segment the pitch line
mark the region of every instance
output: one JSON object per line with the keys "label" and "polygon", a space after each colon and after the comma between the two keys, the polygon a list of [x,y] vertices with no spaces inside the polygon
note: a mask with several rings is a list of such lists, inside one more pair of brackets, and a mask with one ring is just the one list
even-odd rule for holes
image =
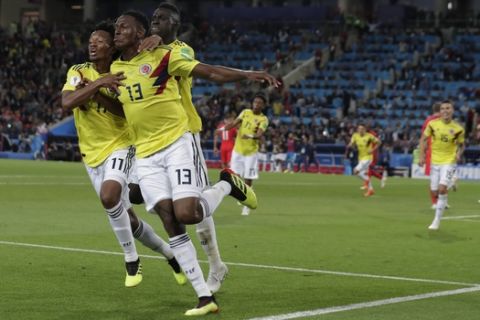
{"label": "pitch line", "polygon": [[[277,270],[281,271],[298,272],[323,274],[340,276],[357,277],[390,280],[404,281],[451,285],[466,286],[480,286],[480,284],[430,279],[413,278],[407,277],[368,274],[360,273],[355,273],[335,271],[316,269],[299,268],[268,265],[255,264],[232,262],[225,262],[227,265],[261,269]],[[76,248],[55,246],[36,244],[5,241],[0,241],[0,244],[7,245],[57,250],[73,252],[78,252],[111,255],[124,255],[120,252],[116,252],[100,250]],[[138,255],[143,258],[160,259],[165,260],[164,257],[156,255],[142,255]],[[198,261],[202,263],[208,263],[208,261],[202,260]]]}
{"label": "pitch line", "polygon": [[480,215],[465,215],[463,216],[451,216],[443,217],[442,220],[458,220],[470,218],[476,218],[480,217]]}
{"label": "pitch line", "polygon": [[413,301],[423,300],[433,298],[457,295],[468,293],[476,292],[480,291],[480,286],[474,286],[476,287],[471,287],[452,290],[434,292],[422,294],[406,296],[366,302],[333,307],[323,308],[314,310],[310,310],[270,316],[252,318],[247,320],[284,320],[301,318],[322,315],[346,311],[356,310],[374,307],[394,304]]}

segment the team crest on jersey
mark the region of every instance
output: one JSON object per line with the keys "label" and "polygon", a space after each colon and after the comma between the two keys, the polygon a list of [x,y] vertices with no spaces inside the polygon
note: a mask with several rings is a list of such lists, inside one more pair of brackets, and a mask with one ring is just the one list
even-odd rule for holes
{"label": "team crest on jersey", "polygon": [[152,68],[150,64],[144,64],[140,66],[139,70],[140,74],[145,75],[149,74],[152,70]]}

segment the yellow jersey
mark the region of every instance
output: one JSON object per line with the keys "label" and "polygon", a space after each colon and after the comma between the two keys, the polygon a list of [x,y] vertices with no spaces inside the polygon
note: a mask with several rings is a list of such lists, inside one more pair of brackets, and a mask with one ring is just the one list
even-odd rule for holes
{"label": "yellow jersey", "polygon": [[267,117],[261,113],[258,115],[254,114],[251,109],[244,109],[240,114],[237,119],[241,119],[241,124],[237,134],[234,147],[234,151],[242,155],[246,156],[254,154],[258,152],[259,146],[259,139],[245,139],[241,137],[244,135],[252,135],[256,134],[258,129],[261,129],[265,132],[268,126],[269,122]]}
{"label": "yellow jersey", "polygon": [[[95,101],[90,100],[86,105],[81,108],[77,107],[73,109],[74,120],[78,136],[80,150],[84,163],[91,167],[96,167],[104,162],[113,151],[125,148],[132,144],[130,132],[129,128],[125,119],[109,112]],[[86,63],[72,66],[67,73],[67,78],[62,91],[75,91],[78,84],[85,78],[91,81],[94,81],[103,76],[97,72],[92,63],[88,62]],[[107,90],[102,88],[101,90],[102,94],[111,95]]]}
{"label": "yellow jersey", "polygon": [[448,123],[443,122],[443,120],[439,118],[429,122],[424,132],[424,136],[431,137],[431,153],[432,151],[431,162],[433,165],[454,164],[456,163],[456,153],[458,144],[463,144],[465,139],[465,132],[462,126],[453,120]]}
{"label": "yellow jersey", "polygon": [[[181,98],[181,102],[184,108],[188,118],[188,124],[189,130],[193,133],[199,133],[202,129],[202,121],[192,101],[192,76],[186,77],[176,77],[179,85]],[[194,50],[190,46],[180,40],[176,40],[168,45],[173,48],[179,47],[182,53],[183,51],[193,59],[195,58]]]}
{"label": "yellow jersey", "polygon": [[118,98],[123,105],[126,118],[133,131],[137,158],[145,158],[167,147],[188,131],[188,119],[182,103],[178,83],[175,77],[189,77],[193,69],[199,62],[190,57],[187,52],[178,47],[173,48],[166,46],[160,46],[154,50],[142,52],[128,61],[123,61],[119,58],[112,63],[111,68],[112,73],[123,71],[126,77],[123,82],[126,86],[121,86]]}
{"label": "yellow jersey", "polygon": [[371,134],[367,132],[363,135],[363,136],[356,132],[352,136],[351,141],[356,145],[358,152],[358,161],[370,160],[371,162],[373,159],[373,155],[372,153],[374,145],[380,141],[376,138],[376,137]]}

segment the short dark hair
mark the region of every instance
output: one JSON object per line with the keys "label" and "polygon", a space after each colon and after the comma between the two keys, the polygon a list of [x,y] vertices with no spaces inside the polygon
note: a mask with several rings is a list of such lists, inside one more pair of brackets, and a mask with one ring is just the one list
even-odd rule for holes
{"label": "short dark hair", "polygon": [[435,102],[432,107],[433,114],[434,113],[438,113],[440,110],[441,103],[439,102]]}
{"label": "short dark hair", "polygon": [[170,11],[180,16],[180,9],[179,11],[178,7],[171,3],[165,2],[163,2],[158,5],[159,10],[160,9],[165,9]]}
{"label": "short dark hair", "polygon": [[146,37],[149,33],[150,24],[149,20],[145,14],[139,11],[135,10],[129,10],[121,14],[123,15],[127,15],[132,17],[139,23],[140,23],[145,30],[145,35]]}
{"label": "short dark hair", "polygon": [[453,108],[455,106],[453,101],[449,99],[447,99],[443,100],[440,104],[440,105],[443,104],[448,104],[452,105]]}
{"label": "short dark hair", "polygon": [[104,20],[95,25],[95,26],[92,32],[99,31],[104,31],[108,33],[112,38],[112,42],[115,34],[115,28],[113,22],[110,20]]}
{"label": "short dark hair", "polygon": [[267,104],[267,100],[264,94],[262,93],[256,93],[253,98],[253,99],[258,98],[262,99],[265,104]]}

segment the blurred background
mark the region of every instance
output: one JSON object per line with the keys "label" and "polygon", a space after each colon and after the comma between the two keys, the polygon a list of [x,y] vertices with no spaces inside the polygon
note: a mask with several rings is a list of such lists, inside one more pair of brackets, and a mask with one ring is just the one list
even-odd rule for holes
{"label": "blurred background", "polygon": [[[261,168],[282,172],[288,165],[279,161],[273,164],[273,155],[289,151],[300,152],[303,135],[315,145],[315,160],[305,171],[331,173],[349,173],[355,157],[351,154],[344,155],[345,146],[359,121],[365,123],[378,134],[384,143],[380,152],[389,164],[391,175],[421,175],[413,165],[422,123],[431,112],[432,103],[448,98],[456,102],[455,118],[466,127],[468,147],[459,174],[460,178],[480,178],[480,170],[477,166],[480,158],[480,125],[477,115],[480,111],[478,83],[480,76],[480,1],[415,0],[329,0],[255,1],[172,1],[182,10],[182,25],[180,38],[191,45],[202,62],[251,70],[263,68],[283,81],[283,88],[274,90],[249,83],[219,85],[195,79],[193,92],[194,102],[205,124],[202,134],[204,151],[211,166],[218,166],[218,158],[213,153],[213,131],[227,114],[236,114],[249,105],[254,94],[260,90],[268,96],[268,106],[264,111],[270,119],[270,126],[262,142],[261,152],[266,155]],[[140,10],[150,17],[160,1],[58,0],[0,0],[0,158],[37,159],[80,161],[75,128],[71,114],[61,109],[60,94],[69,66],[87,61],[86,49],[88,37],[95,23],[104,19],[114,19],[127,9]],[[287,146],[288,134],[294,135],[294,146]]]}

